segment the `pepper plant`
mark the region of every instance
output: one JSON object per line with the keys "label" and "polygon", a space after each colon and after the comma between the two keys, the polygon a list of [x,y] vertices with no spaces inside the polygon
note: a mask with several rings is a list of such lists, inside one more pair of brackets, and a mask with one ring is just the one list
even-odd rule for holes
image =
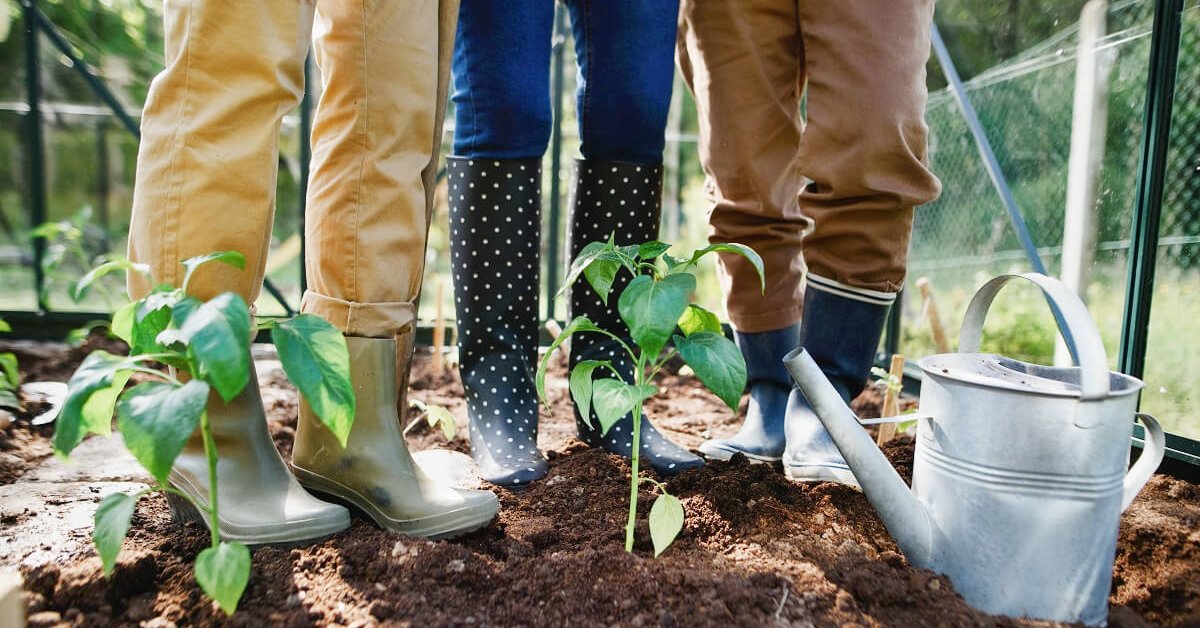
{"label": "pepper plant", "polygon": [[[93,539],[106,576],[112,573],[138,498],[160,490],[188,500],[209,519],[212,543],[195,558],[195,577],[200,587],[226,614],[233,614],[250,577],[250,551],[240,543],[222,541],[218,524],[219,506],[216,467],[219,454],[205,410],[211,391],[228,403],[250,384],[250,356],[248,350],[253,324],[248,305],[239,295],[227,292],[204,302],[186,293],[195,270],[211,262],[245,268],[245,257],[238,252],[219,252],[183,260],[186,271],[181,286],[159,285],[148,295],[118,309],[113,315],[112,332],[130,345],[129,357],[96,351],[89,355],[68,381],[68,394],[54,434],[54,451],[65,458],[88,434],[109,435],[114,410],[126,447],[154,478],[154,485],[133,495],[117,493],[105,497],[96,512]],[[302,314],[288,320],[260,322],[258,329],[269,328],[285,372],[344,447],[354,418],[354,396],[349,377],[349,356],[342,333],[318,316]],[[199,427],[207,460],[210,491],[210,503],[197,503],[167,482],[171,466]],[[148,266],[121,260],[101,264],[78,281],[76,293],[85,294],[92,283],[109,273],[124,271],[150,275]],[[146,380],[126,390],[127,381],[135,374]]]}
{"label": "pepper plant", "polygon": [[[682,529],[684,514],[681,502],[657,480],[639,475],[640,431],[643,403],[658,391],[652,382],[666,363],[677,355],[691,368],[702,383],[735,412],[747,381],[746,365],[739,349],[725,336],[716,314],[689,302],[697,286],[693,272],[701,258],[712,252],[741,254],[755,267],[765,290],[762,260],[749,246],[721,242],[696,251],[688,258],[675,258],[666,252],[671,245],[656,240],[639,245],[616,246],[612,238],[607,242],[591,242],[582,249],[572,264],[561,293],[583,276],[606,305],[618,272],[625,270],[634,276],[618,297],[618,313],[629,330],[629,342],[613,330],[602,329],[584,315],[573,318],[549,347],[537,370],[536,383],[540,398],[545,402],[545,377],[551,355],[574,333],[595,333],[611,338],[626,352],[633,366],[632,381],[627,381],[609,360],[584,360],[575,365],[569,376],[569,389],[582,417],[590,422],[593,408],[602,433],[606,434],[623,416],[632,413],[632,447],[630,496],[625,543],[625,550],[632,553],[639,485],[652,482],[660,492],[649,512],[649,526],[656,557],[670,545]],[[597,369],[609,370],[615,377],[592,379]],[[672,346],[664,353],[670,340]]]}
{"label": "pepper plant", "polygon": [[[22,408],[17,394],[21,383],[18,366],[18,361],[14,353],[8,352],[0,352],[0,408],[19,412]],[[4,319],[0,317],[0,332],[11,332],[11,327]]]}

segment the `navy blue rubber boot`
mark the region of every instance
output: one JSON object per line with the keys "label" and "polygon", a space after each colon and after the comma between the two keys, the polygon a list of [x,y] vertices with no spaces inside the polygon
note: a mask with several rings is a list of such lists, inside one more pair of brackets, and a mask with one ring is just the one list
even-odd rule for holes
{"label": "navy blue rubber boot", "polygon": [[737,433],[728,438],[708,440],[698,448],[709,459],[726,460],[740,452],[753,462],[776,463],[781,460],[786,445],[785,418],[788,400],[793,384],[782,359],[790,351],[799,346],[800,326],[796,324],[777,330],[753,333],[735,332],[734,338],[746,362],[749,403],[745,418]]}
{"label": "navy blue rubber boot", "polygon": [[[581,160],[576,163],[574,200],[570,236],[572,260],[588,242],[608,240],[612,234],[617,245],[640,244],[657,238],[661,212],[662,166],[657,165]],[[617,298],[633,278],[623,269],[618,274],[606,305],[582,276],[570,289],[571,317],[585,315],[603,329],[610,331],[632,345],[628,329],[617,312]],[[644,416],[641,420],[639,458],[663,475],[672,475],[704,464],[702,459],[669,440]],[[570,368],[584,360],[610,360],[626,382],[633,382],[633,365],[623,349],[614,341],[594,333],[581,333],[571,337]],[[632,414],[624,416],[605,434],[600,433],[598,420],[593,412],[589,423],[584,421],[576,406],[575,412],[579,438],[590,446],[595,446],[629,459],[632,455]],[[613,376],[605,369],[596,369],[594,377]]]}
{"label": "navy blue rubber boot", "polygon": [[[810,274],[804,300],[800,345],[805,347],[845,402],[849,403],[864,387],[876,354],[889,309],[895,298],[894,294],[858,289]],[[787,443],[782,461],[786,476],[797,481],[830,481],[858,487],[858,482],[831,438],[799,389],[793,389],[788,400],[785,428]]]}
{"label": "navy blue rubber boot", "polygon": [[501,160],[448,157],[447,162],[450,209],[450,244],[458,332],[459,368],[468,406],[471,453],[484,480],[503,487],[519,488],[545,476],[549,464],[537,448],[538,403],[534,380],[537,365],[541,159]]}

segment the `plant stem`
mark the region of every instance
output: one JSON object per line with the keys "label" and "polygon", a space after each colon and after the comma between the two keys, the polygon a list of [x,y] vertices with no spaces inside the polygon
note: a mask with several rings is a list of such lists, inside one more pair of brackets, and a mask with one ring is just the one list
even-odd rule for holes
{"label": "plant stem", "polygon": [[[632,436],[630,501],[626,531],[625,551],[632,553],[634,542],[634,536],[640,480],[639,476],[640,448],[640,427],[642,411],[642,402],[638,401],[635,406],[632,413]],[[635,367],[635,384],[639,386],[643,384],[645,367],[644,356],[639,355]]]}
{"label": "plant stem", "polygon": [[217,547],[220,542],[218,511],[217,452],[215,441],[213,437],[207,411],[201,414],[201,429],[209,473],[209,480],[210,502],[209,507],[211,538],[212,546]]}

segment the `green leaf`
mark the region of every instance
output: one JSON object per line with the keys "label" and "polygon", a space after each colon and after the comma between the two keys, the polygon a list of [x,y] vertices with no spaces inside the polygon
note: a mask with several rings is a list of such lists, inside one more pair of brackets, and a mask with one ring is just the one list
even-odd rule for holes
{"label": "green leaf", "polygon": [[195,564],[195,577],[201,589],[228,615],[233,614],[248,583],[251,569],[251,557],[247,546],[234,542],[222,542],[216,547],[207,548],[198,555]]}
{"label": "green leaf", "polygon": [[593,402],[596,415],[599,421],[602,434],[606,434],[613,425],[633,410],[638,403],[654,395],[658,390],[652,385],[633,386],[614,378],[604,378],[593,381]]}
{"label": "green leaf", "polygon": [[0,380],[0,389],[6,388],[15,389],[19,387],[20,383],[19,367],[16,355],[10,352],[0,353]]}
{"label": "green leaf", "polygon": [[762,259],[753,249],[745,245],[734,243],[717,243],[708,246],[695,252],[687,264],[694,265],[700,258],[709,253],[714,252],[721,252],[739,254],[746,258],[756,270],[760,278],[761,291],[765,292],[765,273]]}
{"label": "green leaf", "polygon": [[150,382],[137,385],[122,396],[117,404],[118,427],[124,437],[126,446],[132,455],[161,483],[166,483],[171,467],[200,422],[210,391],[209,385],[201,380],[192,380],[182,386],[171,383]]}
{"label": "green leaf", "polygon": [[698,332],[724,333],[717,315],[696,304],[690,304],[678,321],[678,326],[686,337]]}
{"label": "green leaf", "polygon": [[181,328],[191,314],[204,303],[198,299],[190,296],[185,296],[172,306],[172,320],[175,326]]}
{"label": "green leaf", "polygon": [[91,320],[81,326],[70,331],[65,340],[70,346],[79,347],[86,340],[93,330],[101,328],[109,328],[111,331],[111,323],[107,320]]}
{"label": "green leaf", "polygon": [[572,335],[579,332],[590,331],[596,332],[601,331],[592,321],[585,316],[578,316],[572,319],[548,348],[541,361],[536,372],[535,383],[539,398],[542,402],[546,402],[545,387],[545,378],[550,358],[556,349]]}
{"label": "green leaf", "polygon": [[619,263],[605,259],[596,259],[584,269],[584,276],[606,306],[610,292],[618,271],[622,267]]}
{"label": "green leaf", "polygon": [[426,421],[431,428],[440,426],[443,434],[446,440],[453,440],[456,434],[457,423],[453,415],[445,407],[437,405],[427,405],[425,409]]}
{"label": "green leaf", "polygon": [[611,369],[611,363],[607,361],[591,360],[585,360],[580,362],[573,368],[569,377],[570,392],[583,419],[588,426],[595,428],[591,424],[591,403],[593,391],[593,372],[597,367],[606,366]]}
{"label": "green leaf", "polygon": [[272,328],[271,334],[285,372],[323,423],[330,429],[344,448],[355,417],[355,396],[349,373],[349,355],[344,336],[339,330],[320,317],[312,314],[302,314],[292,319],[281,322]]}
{"label": "green leaf", "polygon": [[6,408],[17,411],[23,410],[20,403],[13,390],[0,388],[0,408]]}
{"label": "green leaf", "polygon": [[127,364],[126,358],[101,351],[95,351],[87,356],[68,382],[68,395],[64,403],[62,412],[56,422],[54,441],[54,449],[58,454],[67,455],[77,446],[88,433],[94,433],[102,429],[106,434],[108,426],[100,427],[95,420],[96,417],[85,414],[84,407],[94,393],[112,386],[117,372],[122,366]]}
{"label": "green leaf", "polygon": [[0,333],[6,333],[12,331],[11,326],[2,318],[0,318]]}
{"label": "green leaf", "polygon": [[699,379],[735,412],[747,382],[747,373],[744,359],[740,351],[734,343],[721,334],[710,332],[698,332],[688,337],[674,336],[675,346],[683,360],[693,369]]}
{"label": "green leaf", "polygon": [[179,299],[182,293],[153,293],[135,303],[134,324],[132,332],[131,354],[161,352],[164,348],[157,342],[157,337],[170,325],[172,318],[172,307]]}
{"label": "green leaf", "polygon": [[590,242],[583,247],[570,266],[566,279],[556,296],[560,296],[568,290],[594,261],[602,259],[608,262],[620,262],[620,257],[616,253],[615,246],[610,242]]}
{"label": "green leaf", "polygon": [[675,269],[675,268],[679,267],[685,263],[684,260],[675,257],[668,254],[663,254],[662,258],[666,265],[669,273]]}
{"label": "green leaf", "polygon": [[146,264],[133,262],[123,259],[117,259],[103,263],[89,271],[75,285],[70,295],[75,302],[82,300],[90,288],[96,281],[109,274],[120,271],[131,271],[146,276],[150,276],[150,267]]}
{"label": "green leaf", "polygon": [[648,522],[656,557],[660,555],[677,537],[683,526],[685,514],[680,500],[674,496],[664,492],[655,501],[651,508],[648,518]]}
{"label": "green leaf", "polygon": [[[248,307],[239,295],[227,292],[219,295],[189,312],[180,329],[188,345],[189,354],[197,365],[197,376],[209,382],[224,401],[229,402],[244,389],[249,380],[250,364],[249,346],[251,322]],[[185,298],[177,305],[184,306]]]}
{"label": "green leaf", "polygon": [[691,274],[676,274],[657,280],[647,275],[637,276],[623,291],[618,301],[618,311],[630,330],[632,337],[648,358],[654,359],[666,344],[676,326],[677,322],[688,306],[689,297],[695,289],[696,281]]}
{"label": "green leaf", "polygon": [[245,269],[246,263],[246,258],[242,253],[235,251],[225,251],[223,252],[215,252],[186,259],[181,262],[186,269],[184,278],[180,288],[186,291],[192,276],[196,270],[206,264],[214,261],[224,263],[239,269]]}
{"label": "green leaf", "polygon": [[133,372],[129,370],[118,370],[113,377],[112,383],[109,387],[97,389],[83,405],[82,412],[84,423],[90,433],[107,436],[111,433],[111,425],[116,402],[119,395],[124,389]]}
{"label": "green leaf", "polygon": [[670,244],[655,240],[641,244],[638,248],[637,255],[640,259],[649,261],[654,259],[668,250],[671,246]]}
{"label": "green leaf", "polygon": [[113,335],[127,343],[132,345],[134,319],[134,315],[136,307],[136,302],[132,302],[124,305],[117,309],[113,314],[110,328]]}
{"label": "green leaf", "polygon": [[111,576],[124,539],[127,534],[137,501],[135,497],[121,493],[113,493],[103,499],[94,516],[94,527],[92,538],[102,563],[103,571],[106,577]]}

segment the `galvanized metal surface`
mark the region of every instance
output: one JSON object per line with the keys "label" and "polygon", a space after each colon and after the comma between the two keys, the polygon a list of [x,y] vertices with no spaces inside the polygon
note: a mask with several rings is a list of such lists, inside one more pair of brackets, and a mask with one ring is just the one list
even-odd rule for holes
{"label": "galvanized metal surface", "polygon": [[[793,352],[784,361],[846,458],[867,495],[911,562],[945,574],[968,603],[989,613],[1097,625],[1105,622],[1120,513],[1146,482],[1163,457],[1163,430],[1151,416],[1136,414],[1137,396],[1143,382],[1124,374],[1109,372],[1099,335],[1079,298],[1057,280],[1032,273],[997,277],[983,287],[969,306],[960,342],[968,351],[977,350],[986,312],[999,289],[1016,278],[1031,281],[1056,305],[1074,334],[1081,367],[1043,367],[993,355],[972,353],[929,356],[919,362],[924,374],[911,494],[896,475],[805,351]],[[1146,448],[1137,463],[1127,472],[1132,419],[1137,415],[1147,430]]]}

